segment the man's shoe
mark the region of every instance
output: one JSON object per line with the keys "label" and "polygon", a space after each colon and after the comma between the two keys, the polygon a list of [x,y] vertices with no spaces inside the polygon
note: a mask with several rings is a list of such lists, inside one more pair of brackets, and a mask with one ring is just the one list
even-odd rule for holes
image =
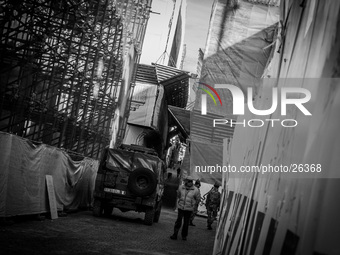
{"label": "man's shoe", "polygon": [[175,240],[177,240],[177,236],[173,235],[172,236],[171,234],[170,239]]}
{"label": "man's shoe", "polygon": [[191,226],[197,226],[191,222],[188,224]]}
{"label": "man's shoe", "polygon": [[210,226],[207,227],[208,230],[212,230],[212,227]]}
{"label": "man's shoe", "polygon": [[185,237],[181,237],[183,238],[181,239],[186,241],[188,239]]}

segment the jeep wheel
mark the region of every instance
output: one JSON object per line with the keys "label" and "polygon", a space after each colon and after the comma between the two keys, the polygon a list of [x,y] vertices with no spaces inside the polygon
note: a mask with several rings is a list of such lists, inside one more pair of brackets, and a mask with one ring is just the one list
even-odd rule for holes
{"label": "jeep wheel", "polygon": [[128,187],[130,191],[134,194],[138,196],[147,196],[151,194],[155,189],[157,185],[157,178],[155,173],[151,170],[147,168],[140,168],[136,169],[130,174],[128,182]]}
{"label": "jeep wheel", "polygon": [[147,225],[151,226],[153,223],[155,212],[154,208],[150,208],[146,210],[144,220],[144,224]]}
{"label": "jeep wheel", "polygon": [[162,200],[160,200],[157,204],[156,211],[154,215],[154,217],[153,221],[157,223],[158,221],[159,223],[160,213],[161,215]]}
{"label": "jeep wheel", "polygon": [[100,217],[102,214],[102,204],[100,200],[96,199],[94,200],[93,211],[93,215],[97,217]]}

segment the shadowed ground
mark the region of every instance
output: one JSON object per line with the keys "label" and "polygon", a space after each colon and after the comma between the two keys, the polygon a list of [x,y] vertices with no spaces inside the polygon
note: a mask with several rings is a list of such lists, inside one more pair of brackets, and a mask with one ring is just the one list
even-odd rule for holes
{"label": "shadowed ground", "polygon": [[113,210],[113,214],[109,217],[104,217],[98,218],[93,216],[91,211],[82,211],[70,214],[65,217],[61,217],[55,220],[51,220],[47,219],[40,221],[32,219],[22,218],[17,219],[10,224],[3,224],[0,228],[0,240],[1,254],[111,254],[123,255],[127,254],[141,254],[139,255],[148,254],[158,255],[167,254],[212,254],[215,230],[211,231],[206,229],[206,218],[195,217],[195,227],[190,227],[189,232],[188,240],[184,241],[180,239],[176,241],[170,240],[169,236],[172,234],[173,227],[177,214],[172,208],[163,208],[159,223],[155,223],[151,226],[147,226],[143,224],[144,213],[129,212],[123,213],[116,209]]}

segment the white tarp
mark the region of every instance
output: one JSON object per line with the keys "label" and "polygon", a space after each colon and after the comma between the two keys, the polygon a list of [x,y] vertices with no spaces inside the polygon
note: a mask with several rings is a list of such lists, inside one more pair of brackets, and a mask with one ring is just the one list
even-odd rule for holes
{"label": "white tarp", "polygon": [[[204,84],[214,87],[217,84],[232,84],[238,87],[243,91],[246,91],[248,87],[253,87],[255,92],[259,89],[260,81],[264,69],[271,52],[271,48],[279,19],[279,8],[262,4],[255,4],[245,1],[237,1],[241,3],[234,8],[230,7],[233,3],[224,1],[215,1],[209,29],[208,40],[204,57],[204,63],[200,79],[197,87],[208,90],[213,96],[217,104],[207,94],[200,89],[197,90],[195,107],[195,111],[191,118],[191,166],[190,170],[192,174],[212,184],[217,180],[222,181],[221,173],[215,173],[211,174],[194,171],[196,167],[201,167],[222,166],[223,140],[232,136],[233,129],[223,126],[213,127],[213,118],[218,119],[229,118],[232,114],[232,97],[230,93],[227,89],[216,89],[217,95]],[[207,115],[201,115],[201,94],[207,95]],[[217,97],[218,95],[221,99],[221,105]],[[277,4],[276,0],[271,4]],[[208,116],[216,116],[209,119]],[[199,125],[197,132],[195,129]]]}
{"label": "white tarp", "polygon": [[58,210],[68,209],[89,208],[92,204],[92,193],[94,189],[95,179],[98,165],[98,161],[86,158],[81,161],[74,161],[63,151],[54,147],[41,144],[35,144],[29,140],[23,139],[14,135],[0,132],[0,142],[1,146],[0,161],[0,217],[5,217],[19,215],[37,214],[49,211],[47,191],[45,176],[50,174],[53,178],[57,207]]}

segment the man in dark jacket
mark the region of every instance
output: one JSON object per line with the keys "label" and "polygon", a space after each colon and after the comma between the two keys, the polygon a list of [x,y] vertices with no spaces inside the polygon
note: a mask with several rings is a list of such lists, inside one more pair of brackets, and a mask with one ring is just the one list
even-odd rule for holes
{"label": "man in dark jacket", "polygon": [[189,176],[184,180],[184,185],[180,185],[177,191],[178,203],[178,214],[177,219],[175,223],[173,235],[170,236],[171,239],[176,240],[179,231],[182,225],[183,220],[183,225],[181,235],[183,240],[187,240],[189,221],[195,205],[199,197],[199,192],[197,188],[193,184],[193,178]]}
{"label": "man in dark jacket", "polygon": [[213,187],[209,192],[207,196],[206,205],[207,212],[208,216],[207,223],[207,227],[210,231],[212,229],[211,225],[216,218],[217,216],[217,212],[219,211],[221,194],[220,193],[218,190],[220,185],[218,182],[215,182],[214,186]]}

